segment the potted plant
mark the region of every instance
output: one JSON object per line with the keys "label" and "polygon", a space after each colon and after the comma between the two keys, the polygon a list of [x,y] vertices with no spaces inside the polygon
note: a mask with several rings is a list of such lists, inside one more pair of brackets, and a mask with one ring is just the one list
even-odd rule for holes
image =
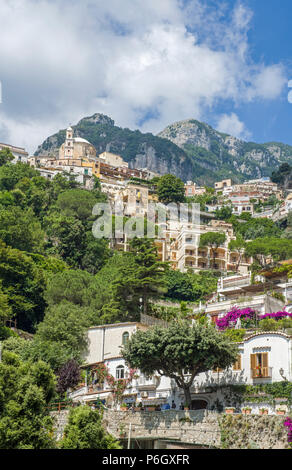
{"label": "potted plant", "polygon": [[135,411],[141,411],[142,409],[142,402],[138,402],[140,403],[136,406],[135,406],[134,410],[135,408]]}
{"label": "potted plant", "polygon": [[260,408],[259,410],[259,414],[262,415],[268,415],[268,409],[266,408]]}
{"label": "potted plant", "polygon": [[119,430],[120,431],[119,434],[120,438],[124,438],[126,437],[125,426],[124,424],[121,424]]}
{"label": "potted plant", "polygon": [[147,409],[147,411],[155,411],[155,408],[157,407],[153,406],[148,406]]}
{"label": "potted plant", "polygon": [[120,410],[123,411],[128,411],[128,407],[126,403],[122,403],[120,407]]}
{"label": "potted plant", "polygon": [[187,403],[184,404],[184,409],[185,411],[189,411],[189,407]]}
{"label": "potted plant", "polygon": [[235,408],[233,407],[229,407],[225,408],[226,415],[227,414],[233,414],[235,410]]}
{"label": "potted plant", "polygon": [[283,408],[280,408],[276,409],[277,416],[278,415],[284,415],[286,414],[286,410]]}
{"label": "potted plant", "polygon": [[246,407],[242,408],[242,414],[251,414],[252,409],[249,407]]}

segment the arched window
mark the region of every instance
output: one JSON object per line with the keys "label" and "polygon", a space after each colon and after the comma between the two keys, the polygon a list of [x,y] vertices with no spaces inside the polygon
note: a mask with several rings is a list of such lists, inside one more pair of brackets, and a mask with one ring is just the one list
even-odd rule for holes
{"label": "arched window", "polygon": [[116,370],[116,379],[123,379],[125,374],[124,371],[124,367],[125,366],[121,365],[117,367]]}
{"label": "arched window", "polygon": [[124,332],[122,336],[122,344],[125,345],[128,343],[129,339],[129,334],[128,332]]}

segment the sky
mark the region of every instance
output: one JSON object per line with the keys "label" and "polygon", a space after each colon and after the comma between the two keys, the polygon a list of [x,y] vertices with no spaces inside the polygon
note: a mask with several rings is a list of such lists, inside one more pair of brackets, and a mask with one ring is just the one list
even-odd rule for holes
{"label": "sky", "polygon": [[103,113],[115,120],[116,125],[156,134],[171,123],[191,118],[206,122],[218,130],[242,139],[261,143],[275,141],[292,144],[292,27],[292,0],[106,0],[6,0],[0,2],[0,80],[2,87],[2,99],[0,105],[0,141],[24,147],[31,153],[48,136],[95,113]]}

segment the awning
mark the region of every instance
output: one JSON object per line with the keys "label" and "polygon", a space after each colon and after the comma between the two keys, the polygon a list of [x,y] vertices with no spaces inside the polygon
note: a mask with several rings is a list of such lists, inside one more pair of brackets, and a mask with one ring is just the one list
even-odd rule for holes
{"label": "awning", "polygon": [[153,406],[158,405],[164,404],[168,401],[167,400],[166,398],[155,398],[151,399],[142,399],[142,403],[145,405]]}

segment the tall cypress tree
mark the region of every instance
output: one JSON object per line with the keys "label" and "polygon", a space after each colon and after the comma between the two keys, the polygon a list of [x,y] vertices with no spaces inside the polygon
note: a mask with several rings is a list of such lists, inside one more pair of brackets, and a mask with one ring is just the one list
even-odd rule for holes
{"label": "tall cypress tree", "polygon": [[135,268],[131,275],[132,278],[131,283],[134,287],[136,292],[140,293],[142,300],[142,307],[143,313],[147,314],[148,308],[148,303],[150,298],[159,297],[166,289],[166,283],[164,274],[168,268],[168,263],[164,262],[158,260],[158,256],[157,249],[152,239],[135,237],[130,243],[130,249],[135,257]]}

